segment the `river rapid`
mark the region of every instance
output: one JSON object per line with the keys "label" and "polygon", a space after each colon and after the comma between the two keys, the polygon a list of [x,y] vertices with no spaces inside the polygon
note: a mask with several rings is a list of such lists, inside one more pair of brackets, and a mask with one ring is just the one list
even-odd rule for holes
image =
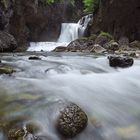
{"label": "river rapid", "polygon": [[[27,52],[25,53],[1,54],[1,58],[2,62],[15,67],[16,72],[11,75],[0,75],[0,116],[1,114],[0,123],[0,127],[14,119],[17,119],[20,125],[25,125],[29,122],[36,123],[40,128],[36,135],[43,136],[45,140],[62,140],[57,133],[55,129],[55,123],[58,113],[63,105],[68,102],[73,102],[80,106],[87,114],[89,120],[87,128],[79,135],[72,140],[139,140],[140,138],[140,97],[140,60],[136,58],[134,65],[129,68],[110,68],[107,56],[96,56],[91,54],[71,53],[53,53],[41,52],[37,53],[33,52]],[[35,55],[41,58],[41,60],[29,60],[28,58],[33,55]],[[0,140],[6,140],[3,134],[3,131],[0,131]]]}

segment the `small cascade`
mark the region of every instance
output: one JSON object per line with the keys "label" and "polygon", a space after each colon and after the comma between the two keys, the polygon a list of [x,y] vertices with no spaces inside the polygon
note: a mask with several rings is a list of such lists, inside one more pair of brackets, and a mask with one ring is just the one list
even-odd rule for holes
{"label": "small cascade", "polygon": [[79,29],[79,37],[83,36],[86,29],[90,21],[92,20],[93,16],[94,15],[91,14],[87,15],[81,18],[78,22],[79,26],[80,24]]}
{"label": "small cascade", "polygon": [[78,38],[83,36],[85,31],[87,27],[89,22],[90,22],[92,18],[92,14],[85,16],[81,18],[78,22],[79,23],[62,23],[61,28],[61,32],[57,42],[36,42],[38,43],[32,42],[31,41],[30,46],[27,51],[51,51],[55,49],[56,47],[61,46],[66,46],[72,41],[78,39]]}
{"label": "small cascade", "polygon": [[79,23],[62,23],[61,32],[59,37],[58,42],[70,42],[74,40],[79,38],[80,37],[84,35],[84,31],[85,31],[88,25],[88,24],[91,20],[93,16],[91,15],[93,14],[88,14],[90,15],[87,15],[81,18],[78,22]]}
{"label": "small cascade", "polygon": [[79,35],[78,36],[79,24],[75,23],[62,23],[61,27],[62,25],[61,29],[60,38],[59,36],[58,42],[70,42],[76,39],[78,39]]}

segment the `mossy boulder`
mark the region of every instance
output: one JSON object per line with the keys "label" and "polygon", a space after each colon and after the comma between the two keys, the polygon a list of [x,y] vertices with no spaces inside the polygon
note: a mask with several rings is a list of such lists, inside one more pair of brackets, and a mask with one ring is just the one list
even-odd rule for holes
{"label": "mossy boulder", "polygon": [[71,103],[71,104],[64,108],[63,111],[61,111],[57,120],[57,122],[56,127],[59,133],[63,136],[67,138],[71,138],[74,137],[80,133],[86,128],[88,120],[87,115],[85,113],[80,107],[73,103]]}
{"label": "mossy boulder", "polygon": [[0,74],[12,74],[12,73],[17,71],[15,70],[14,69],[14,68],[10,66],[2,64],[0,66]]}
{"label": "mossy boulder", "polygon": [[107,43],[113,39],[113,38],[109,33],[101,32],[97,37],[95,40],[95,44],[99,44],[99,45],[103,46]]}

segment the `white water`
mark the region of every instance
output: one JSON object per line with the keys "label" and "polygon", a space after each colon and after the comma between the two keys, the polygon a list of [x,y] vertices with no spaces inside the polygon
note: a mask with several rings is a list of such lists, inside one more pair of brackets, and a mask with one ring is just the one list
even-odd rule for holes
{"label": "white water", "polygon": [[32,42],[31,41],[30,46],[27,51],[51,51],[55,49],[56,47],[61,46],[66,46],[72,41],[79,38],[80,37],[84,35],[84,31],[86,30],[88,24],[92,17],[92,15],[88,15],[83,17],[77,22],[79,23],[62,23],[61,28],[61,32],[57,42],[36,42],[38,43]]}
{"label": "white water", "polygon": [[[5,101],[5,105],[0,109],[5,111],[5,117],[1,116],[1,119],[7,119],[18,116],[23,116],[30,120],[24,120],[24,122],[28,121],[32,121],[42,126],[40,132],[36,135],[50,137],[42,140],[61,140],[56,131],[55,130],[55,120],[58,112],[64,102],[71,101],[77,104],[87,113],[89,120],[87,129],[77,137],[73,138],[73,140],[140,140],[140,66],[140,60],[135,60],[134,66],[124,69],[116,69],[109,67],[108,61],[107,57],[101,56],[97,58],[91,55],[65,54],[51,54],[39,53],[38,55],[43,59],[39,61],[34,61],[28,60],[29,54],[20,54],[8,55],[4,54],[2,61],[8,64],[13,65],[19,70],[11,76],[1,75],[0,80],[1,97],[0,100],[1,103]],[[94,118],[101,124],[101,127],[95,128],[92,122]],[[0,140],[4,140],[1,135]],[[7,96],[5,100],[4,96]]]}
{"label": "white water", "polygon": [[79,36],[83,36],[86,29],[88,25],[88,24],[91,20],[93,16],[94,15],[90,14],[88,15],[87,15],[81,18],[78,22],[79,26],[80,24],[79,29]]}
{"label": "white water", "polygon": [[58,40],[58,42],[70,42],[76,39],[78,39],[79,35],[78,33],[79,27],[80,25],[76,23],[62,23],[61,32],[60,36]]}
{"label": "white water", "polygon": [[31,41],[30,46],[27,51],[45,51],[49,52],[55,49],[56,47],[61,46],[67,46],[68,44],[68,42],[61,42],[63,43],[57,42],[32,42]]}

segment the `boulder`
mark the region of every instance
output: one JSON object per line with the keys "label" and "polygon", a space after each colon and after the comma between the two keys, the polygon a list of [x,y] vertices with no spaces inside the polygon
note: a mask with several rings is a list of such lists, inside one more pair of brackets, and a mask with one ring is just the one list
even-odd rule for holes
{"label": "boulder", "polygon": [[129,46],[129,39],[126,37],[121,37],[118,42],[119,42],[120,47],[121,46],[125,45]]}
{"label": "boulder", "polygon": [[71,138],[74,137],[80,133],[86,128],[88,120],[87,116],[83,110],[78,106],[75,104],[71,103],[71,104],[64,108],[64,110],[60,112],[59,117],[58,116],[56,127],[58,132],[63,136],[67,138]]}
{"label": "boulder", "polygon": [[10,66],[2,64],[0,64],[0,74],[12,74],[12,73],[17,71],[13,70],[15,69]]}
{"label": "boulder", "polygon": [[130,48],[135,48],[140,49],[140,41],[136,40],[130,43]]}
{"label": "boulder", "polygon": [[109,65],[112,67],[123,67],[121,68],[129,67],[133,65],[134,61],[132,58],[126,57],[114,56],[110,56],[108,57],[109,61]]}
{"label": "boulder", "polygon": [[98,44],[102,46],[109,42],[112,38],[107,35],[109,34],[105,35],[105,34],[106,33],[102,34],[103,33],[99,34],[97,38],[95,40],[95,44]]}
{"label": "boulder", "polygon": [[65,52],[66,51],[66,47],[64,46],[59,46],[55,48],[52,52]]}
{"label": "boulder", "polygon": [[32,60],[41,60],[41,58],[37,56],[31,56],[27,59]]}
{"label": "boulder", "polygon": [[8,139],[11,140],[19,140],[25,136],[26,134],[25,130],[22,128],[13,128],[9,130],[8,135]]}
{"label": "boulder", "polygon": [[101,46],[99,44],[95,44],[94,46],[93,44],[93,48],[89,51],[91,52],[96,53],[102,53],[106,51],[106,49],[105,49]]}
{"label": "boulder", "polygon": [[95,35],[93,35],[89,37],[82,37],[73,41],[68,45],[66,50],[69,51],[73,52],[80,51],[82,52],[92,49],[92,46],[96,43],[94,43],[97,36]]}
{"label": "boulder", "polygon": [[107,49],[108,50],[110,50],[115,51],[119,49],[119,44],[113,40],[109,41],[111,42],[106,43],[103,47]]}
{"label": "boulder", "polygon": [[10,34],[6,32],[2,31],[0,31],[0,52],[10,52],[14,51],[17,47],[17,43],[14,37]]}

